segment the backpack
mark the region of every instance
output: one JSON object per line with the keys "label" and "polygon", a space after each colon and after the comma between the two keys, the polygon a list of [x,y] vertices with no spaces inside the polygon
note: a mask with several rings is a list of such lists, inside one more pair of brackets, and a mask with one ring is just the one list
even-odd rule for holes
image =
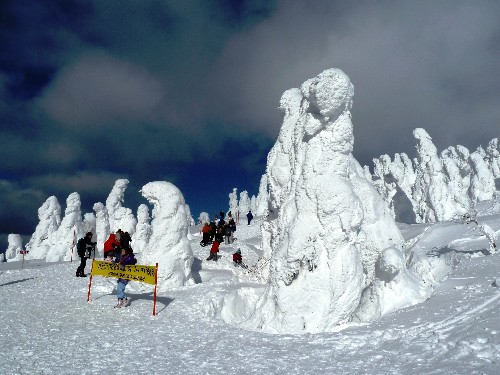
{"label": "backpack", "polygon": [[77,245],[77,252],[80,257],[84,257],[85,255],[86,249],[86,245],[85,240],[86,239],[82,238],[78,240]]}

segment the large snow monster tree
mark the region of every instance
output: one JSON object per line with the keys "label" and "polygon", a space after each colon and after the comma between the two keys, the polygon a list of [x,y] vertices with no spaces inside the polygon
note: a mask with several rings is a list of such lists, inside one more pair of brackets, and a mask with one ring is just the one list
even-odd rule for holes
{"label": "large snow monster tree", "polygon": [[278,140],[268,155],[267,170],[270,192],[270,211],[267,221],[263,226],[263,251],[270,259],[268,283],[263,293],[240,325],[278,333],[294,333],[332,331],[337,326],[350,320],[360,303],[363,290],[368,287],[376,276],[376,262],[386,248],[402,249],[403,239],[389,210],[352,154],[354,138],[350,112],[354,89],[347,75],[339,69],[329,69],[302,84],[301,88],[285,91],[280,102],[280,108],[285,114]]}

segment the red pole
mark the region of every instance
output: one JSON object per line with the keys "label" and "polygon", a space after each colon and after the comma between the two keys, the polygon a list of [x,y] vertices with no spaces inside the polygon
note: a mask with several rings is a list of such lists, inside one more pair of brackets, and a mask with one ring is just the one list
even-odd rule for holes
{"label": "red pole", "polygon": [[154,296],[153,316],[157,315],[156,314],[156,308],[157,290],[157,286],[158,268],[158,263],[156,263],[155,281]]}
{"label": "red pole", "polygon": [[72,250],[70,262],[72,262],[73,258],[74,249],[74,245],[76,236],[76,225],[74,228],[74,234],[71,250]]}
{"label": "red pole", "polygon": [[91,287],[92,281],[92,273],[94,261],[94,258],[92,261],[91,267],[91,271],[89,281],[88,291],[87,302],[91,301],[90,300]]}

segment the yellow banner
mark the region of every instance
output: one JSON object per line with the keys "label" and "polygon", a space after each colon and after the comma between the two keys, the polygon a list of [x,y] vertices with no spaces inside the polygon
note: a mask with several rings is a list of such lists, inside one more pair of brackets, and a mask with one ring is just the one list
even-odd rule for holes
{"label": "yellow banner", "polygon": [[91,275],[96,276],[103,276],[137,281],[155,285],[155,278],[156,268],[155,266],[137,265],[126,265],[122,271],[120,268],[120,264],[96,260],[93,260]]}

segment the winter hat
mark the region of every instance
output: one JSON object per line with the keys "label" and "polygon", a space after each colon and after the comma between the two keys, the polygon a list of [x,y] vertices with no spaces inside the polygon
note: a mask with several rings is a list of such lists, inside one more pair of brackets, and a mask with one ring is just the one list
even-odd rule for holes
{"label": "winter hat", "polygon": [[238,248],[236,252],[237,253],[241,254],[241,250]]}

